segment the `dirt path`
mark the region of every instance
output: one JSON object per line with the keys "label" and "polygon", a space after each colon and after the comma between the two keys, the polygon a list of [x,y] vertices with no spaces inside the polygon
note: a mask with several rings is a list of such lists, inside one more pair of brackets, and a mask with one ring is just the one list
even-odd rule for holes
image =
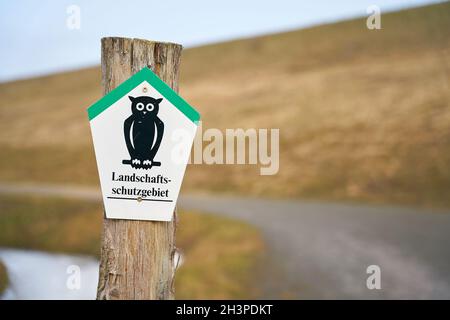
{"label": "dirt path", "polygon": [[[197,209],[240,219],[259,227],[262,231],[268,246],[270,261],[265,265],[262,286],[263,298],[366,298],[370,299],[391,298],[443,298],[450,299],[450,216],[450,212],[437,212],[410,208],[314,203],[296,201],[268,200],[232,197],[190,195],[179,198],[179,206],[188,209]],[[44,185],[10,185],[0,184],[0,193],[26,193],[53,196],[61,196],[96,201],[100,201],[100,195],[97,189]],[[366,268],[374,264],[381,267],[381,290],[369,290],[366,286],[367,273]]]}

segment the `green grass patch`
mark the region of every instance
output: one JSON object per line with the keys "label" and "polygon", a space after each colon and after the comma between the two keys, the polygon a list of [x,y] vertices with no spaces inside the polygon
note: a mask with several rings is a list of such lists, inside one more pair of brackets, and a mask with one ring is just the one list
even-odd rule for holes
{"label": "green grass patch", "polygon": [[[180,299],[225,299],[254,298],[256,293],[254,271],[263,252],[263,243],[257,230],[246,224],[232,220],[202,213],[180,211],[179,216],[179,224],[177,234],[177,245],[184,254],[184,262],[177,272],[176,281],[176,297]],[[98,257],[100,252],[100,237],[102,229],[103,212],[100,204],[56,198],[0,196],[0,247],[22,248],[55,252],[93,255]]]}
{"label": "green grass patch", "polygon": [[6,268],[4,264],[0,261],[0,295],[2,294],[7,287],[8,283],[8,277]]}

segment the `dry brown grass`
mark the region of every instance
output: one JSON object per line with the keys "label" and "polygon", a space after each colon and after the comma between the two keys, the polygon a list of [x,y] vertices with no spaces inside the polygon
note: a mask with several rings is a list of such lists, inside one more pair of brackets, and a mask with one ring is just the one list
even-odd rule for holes
{"label": "dry brown grass", "polygon": [[[274,176],[260,177],[258,168],[249,166],[190,166],[183,186],[184,190],[245,193],[255,195],[402,203],[433,206],[450,206],[450,116],[449,93],[450,37],[450,3],[382,15],[382,30],[372,31],[365,28],[365,19],[361,19],[292,32],[190,49],[185,51],[182,64],[181,91],[183,96],[200,110],[205,128],[280,128],[280,172]],[[100,74],[97,68],[0,85],[0,143],[4,151],[0,160],[0,180],[30,180],[95,184],[97,180],[85,107],[100,97]]]}
{"label": "dry brown grass", "polygon": [[[180,212],[177,236],[177,245],[184,254],[184,262],[177,272],[176,281],[176,296],[180,299],[231,299],[254,298],[257,293],[255,283],[256,278],[255,273],[263,253],[263,243],[258,231],[249,225],[233,220],[196,212]],[[0,247],[10,247],[99,256],[102,216],[102,205],[78,201],[32,197],[0,197]],[[6,275],[0,263],[0,288],[6,284]]]}

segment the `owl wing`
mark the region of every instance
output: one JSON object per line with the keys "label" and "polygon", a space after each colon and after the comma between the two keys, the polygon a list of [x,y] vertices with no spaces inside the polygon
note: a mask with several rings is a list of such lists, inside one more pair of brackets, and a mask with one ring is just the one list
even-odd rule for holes
{"label": "owl wing", "polygon": [[131,158],[134,158],[135,152],[134,146],[133,145],[131,141],[131,128],[133,124],[134,120],[134,118],[135,117],[131,116],[125,120],[124,123],[124,136],[127,148]]}
{"label": "owl wing", "polygon": [[155,120],[156,132],[156,139],[151,151],[151,158],[153,159],[157,152],[160,146],[164,132],[164,124],[157,116]]}

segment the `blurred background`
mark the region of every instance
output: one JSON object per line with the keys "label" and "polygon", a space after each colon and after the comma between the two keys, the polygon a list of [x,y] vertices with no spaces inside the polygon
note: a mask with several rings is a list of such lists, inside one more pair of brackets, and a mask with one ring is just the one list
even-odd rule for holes
{"label": "blurred background", "polygon": [[[209,1],[178,2],[118,1],[5,1],[0,4],[0,147],[0,296],[6,299],[43,298],[94,299],[97,284],[102,214],[97,173],[86,108],[101,97],[100,37],[119,36],[181,43],[183,47],[179,93],[202,114],[204,128],[280,128],[280,166],[277,175],[261,176],[257,165],[188,165],[179,204],[181,211],[177,241],[183,259],[176,278],[176,298],[331,298],[368,299],[450,298],[450,118],[449,91],[450,41],[450,6],[449,2],[385,0],[369,1],[232,1],[217,3]],[[80,275],[80,284],[71,280]]]}

